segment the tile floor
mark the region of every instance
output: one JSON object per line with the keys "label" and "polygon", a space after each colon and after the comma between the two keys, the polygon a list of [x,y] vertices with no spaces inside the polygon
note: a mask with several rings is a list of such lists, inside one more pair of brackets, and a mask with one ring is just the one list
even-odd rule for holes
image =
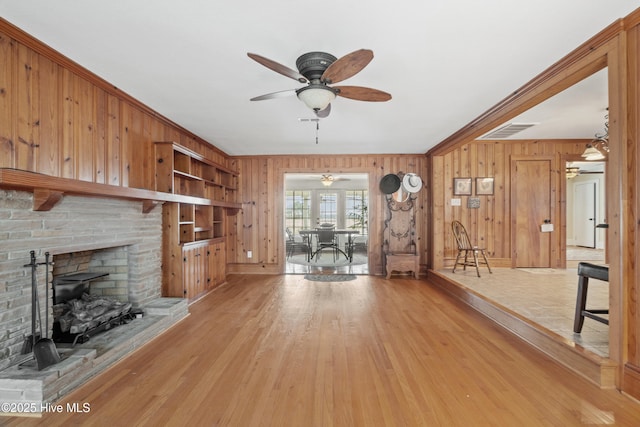
{"label": "tile floor", "polygon": [[[600,264],[604,264],[602,251],[587,250],[574,248],[567,251],[568,269],[526,269],[492,268],[494,274],[489,274],[485,266],[481,267],[481,278],[478,278],[474,269],[465,271],[458,269],[455,274],[449,269],[440,271],[440,273],[503,306],[521,315],[601,356],[607,357],[609,353],[608,342],[609,327],[604,324],[586,317],[581,334],[573,333],[573,322],[577,291],[577,262],[584,261]],[[587,308],[608,308],[608,283],[590,278],[587,304]]]}

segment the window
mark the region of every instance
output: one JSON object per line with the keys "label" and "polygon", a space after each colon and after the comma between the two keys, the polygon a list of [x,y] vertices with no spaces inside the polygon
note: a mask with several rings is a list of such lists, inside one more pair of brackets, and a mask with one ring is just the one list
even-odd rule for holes
{"label": "window", "polygon": [[318,212],[319,224],[329,223],[338,226],[337,203],[338,197],[338,193],[332,193],[324,192],[319,194],[318,198],[319,202],[319,210]]}
{"label": "window", "polygon": [[347,190],[345,193],[345,227],[349,229],[355,229],[362,235],[368,235],[368,190]]}
{"label": "window", "polygon": [[293,190],[295,191],[286,191],[285,196],[285,227],[289,228],[295,235],[300,230],[311,228],[311,192],[309,191]]}

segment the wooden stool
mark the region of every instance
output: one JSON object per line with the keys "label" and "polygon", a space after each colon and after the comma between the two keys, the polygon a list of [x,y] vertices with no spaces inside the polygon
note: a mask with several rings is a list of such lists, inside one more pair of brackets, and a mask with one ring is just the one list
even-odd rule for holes
{"label": "wooden stool", "polygon": [[419,256],[414,254],[386,254],[386,268],[387,274],[386,278],[389,279],[393,271],[404,272],[410,271],[413,272],[415,278],[417,279],[419,275]]}
{"label": "wooden stool", "polygon": [[586,309],[586,304],[588,288],[589,278],[592,278],[608,282],[609,278],[609,271],[608,267],[583,262],[578,263],[578,273],[579,278],[573,330],[576,333],[580,333],[584,322],[584,318],[588,317],[597,321],[609,325],[608,319],[597,314],[609,314],[609,309]]}

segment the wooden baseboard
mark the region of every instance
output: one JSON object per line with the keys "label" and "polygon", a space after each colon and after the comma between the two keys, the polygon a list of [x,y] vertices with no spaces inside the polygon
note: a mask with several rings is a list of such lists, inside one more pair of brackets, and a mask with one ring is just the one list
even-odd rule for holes
{"label": "wooden baseboard", "polygon": [[227,264],[226,269],[226,274],[282,274],[282,269],[279,265],[275,264],[268,264],[260,263],[252,264],[244,263],[242,264],[236,263],[234,264]]}
{"label": "wooden baseboard", "polygon": [[626,364],[623,371],[623,383],[622,390],[624,393],[637,400],[640,400],[640,368],[634,365]]}
{"label": "wooden baseboard", "polygon": [[602,388],[615,388],[617,367],[616,363],[610,359],[599,356],[518,314],[509,309],[494,302],[433,270],[428,270],[428,281],[441,287],[454,296],[502,326],[520,338],[549,356],[554,360],[585,379]]}

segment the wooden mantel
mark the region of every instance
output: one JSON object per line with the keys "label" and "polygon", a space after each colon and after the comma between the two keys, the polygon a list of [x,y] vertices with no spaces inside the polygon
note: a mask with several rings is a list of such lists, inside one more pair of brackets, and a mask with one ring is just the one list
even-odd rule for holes
{"label": "wooden mantel", "polygon": [[34,195],[33,211],[48,211],[60,201],[64,194],[81,195],[99,197],[105,197],[143,201],[143,212],[148,213],[156,206],[165,202],[176,202],[226,207],[236,211],[241,208],[241,203],[224,202],[201,198],[127,187],[96,183],[57,177],[21,170],[9,168],[0,168],[0,188],[32,191]]}

